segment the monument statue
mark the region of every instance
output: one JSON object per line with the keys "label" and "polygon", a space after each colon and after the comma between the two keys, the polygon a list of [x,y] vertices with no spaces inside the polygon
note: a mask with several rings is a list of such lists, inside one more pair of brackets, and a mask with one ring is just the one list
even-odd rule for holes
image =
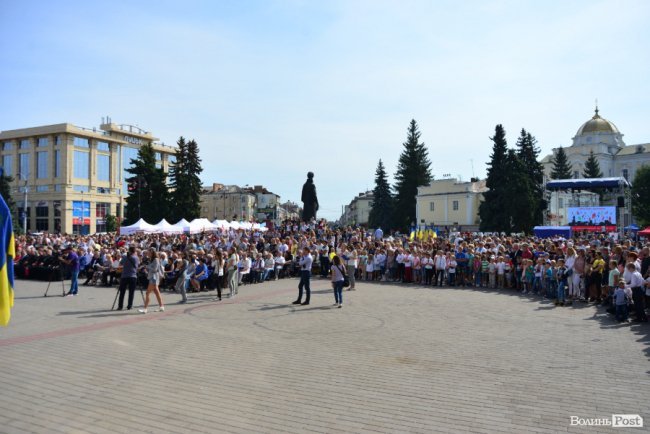
{"label": "monument statue", "polygon": [[302,220],[307,222],[316,217],[316,212],[319,208],[319,205],[317,197],[316,190],[313,180],[314,175],[313,172],[308,172],[306,181],[303,186],[301,199],[303,203],[303,209]]}

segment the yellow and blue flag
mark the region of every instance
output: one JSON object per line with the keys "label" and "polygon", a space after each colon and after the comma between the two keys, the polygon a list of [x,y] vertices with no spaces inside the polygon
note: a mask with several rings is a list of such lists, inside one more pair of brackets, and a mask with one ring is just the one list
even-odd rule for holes
{"label": "yellow and blue flag", "polygon": [[8,207],[4,199],[0,195],[0,326],[5,326],[9,323],[14,300],[13,285],[14,287],[14,267],[15,245],[11,215]]}

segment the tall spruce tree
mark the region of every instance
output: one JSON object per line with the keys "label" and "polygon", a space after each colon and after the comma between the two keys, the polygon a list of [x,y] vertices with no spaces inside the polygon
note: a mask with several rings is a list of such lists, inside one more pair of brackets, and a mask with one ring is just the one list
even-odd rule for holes
{"label": "tall spruce tree", "polygon": [[603,174],[600,168],[599,163],[594,154],[592,150],[591,150],[588,158],[585,162],[585,167],[583,173],[583,178],[602,178]]}
{"label": "tall spruce tree", "polygon": [[566,153],[561,145],[557,150],[555,155],[552,161],[551,179],[569,179],[573,178],[573,169],[571,164],[568,160]]}
{"label": "tall spruce tree", "polygon": [[139,149],[137,158],[131,160],[132,167],[126,170],[131,175],[127,180],[130,186],[129,195],[126,199],[126,224],[132,224],[141,218],[154,225],[163,218],[168,217],[169,207],[169,193],[166,182],[166,175],[162,168],[156,168],[155,152],[151,144],[145,144]]}
{"label": "tall spruce tree", "polygon": [[201,166],[201,160],[198,154],[198,146],[195,140],[191,140],[187,143],[182,135],[177,142],[176,156],[176,161],[172,165],[170,169],[170,185],[172,189],[170,194],[171,198],[170,210],[171,220],[177,221],[183,218],[190,221],[200,216],[200,196],[202,188],[199,176],[203,170]]}
{"label": "tall spruce tree", "polygon": [[395,197],[394,224],[395,228],[403,230],[407,230],[416,219],[416,197],[418,187],[430,184],[431,180],[430,162],[425,144],[420,142],[420,133],[416,122],[413,118],[409,124],[407,139],[403,144],[404,148],[399,158],[397,170],[395,176],[396,182],[394,188],[396,193]]}
{"label": "tall spruce tree", "polygon": [[632,212],[637,221],[644,226],[650,225],[650,166],[644,165],[637,169],[632,186]]}
{"label": "tall spruce tree", "polygon": [[510,232],[511,227],[508,212],[508,205],[513,199],[506,194],[506,189],[508,186],[508,169],[509,167],[507,158],[508,150],[504,127],[499,123],[495,128],[494,136],[489,139],[493,141],[493,150],[488,165],[486,183],[488,190],[484,194],[484,199],[479,206],[480,228],[483,231],[497,231]]}
{"label": "tall spruce tree", "polygon": [[527,206],[531,208],[533,212],[533,226],[541,224],[543,220],[543,213],[547,206],[544,196],[544,177],[543,166],[538,160],[540,150],[537,146],[537,142],[534,136],[522,128],[520,135],[517,142],[517,153],[523,169],[529,180],[529,186],[533,195],[528,198],[529,202],[519,204],[522,206]]}
{"label": "tall spruce tree", "polygon": [[506,207],[508,230],[504,232],[518,232],[531,233],[533,228],[536,224],[535,211],[535,207],[525,204],[530,204],[534,203],[535,196],[534,189],[530,176],[526,173],[525,166],[518,154],[515,150],[509,148],[506,158],[506,166],[505,170],[507,177],[504,193],[505,197],[509,198]]}
{"label": "tall spruce tree", "polygon": [[195,218],[199,218],[201,209],[200,202],[201,201],[202,185],[200,175],[203,171],[199,154],[199,150],[197,142],[193,140],[188,141],[187,158],[187,182],[186,186],[188,199],[188,207],[186,213],[186,219],[190,221]]}
{"label": "tall spruce tree", "polygon": [[369,216],[369,227],[374,228],[380,227],[386,231],[392,229],[393,199],[388,181],[386,172],[382,160],[380,159],[376,169],[375,184],[373,191],[373,201]]}

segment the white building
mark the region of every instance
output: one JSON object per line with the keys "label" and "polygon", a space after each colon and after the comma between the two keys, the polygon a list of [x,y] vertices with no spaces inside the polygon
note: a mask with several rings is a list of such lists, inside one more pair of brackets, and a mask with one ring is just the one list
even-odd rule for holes
{"label": "white building", "polygon": [[366,191],[359,194],[351,201],[349,205],[345,205],[342,217],[340,222],[344,225],[366,225],[368,224],[370,209],[371,211],[374,196],[372,191]]}

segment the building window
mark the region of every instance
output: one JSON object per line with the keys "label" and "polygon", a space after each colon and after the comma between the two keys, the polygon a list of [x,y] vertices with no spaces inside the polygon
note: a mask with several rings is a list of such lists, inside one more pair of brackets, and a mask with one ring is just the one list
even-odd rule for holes
{"label": "building window", "polygon": [[53,204],[53,212],[55,217],[61,217],[61,201],[54,201]]}
{"label": "building window", "polygon": [[13,176],[13,155],[4,155],[3,158],[3,163],[4,175],[9,176]]}
{"label": "building window", "polygon": [[39,232],[45,231],[49,231],[49,219],[45,218],[46,219],[38,219],[37,217],[36,222],[36,231]]}
{"label": "building window", "polygon": [[28,149],[29,147],[29,139],[24,139],[20,141],[20,149]]}
{"label": "building window", "polygon": [[40,147],[44,147],[48,146],[48,138],[42,137],[44,138],[38,138],[37,146]]}
{"label": "building window", "polygon": [[13,146],[12,142],[4,142],[3,145],[3,151],[11,151],[13,148]]}
{"label": "building window", "polygon": [[127,184],[126,179],[132,176],[125,171],[133,166],[132,160],[137,160],[138,153],[138,149],[124,146],[122,148],[122,175],[123,189],[127,192]]}
{"label": "building window", "polygon": [[23,175],[27,178],[29,178],[30,174],[30,158],[29,160],[30,155],[28,154],[20,154],[20,166],[19,170],[21,175]]}
{"label": "building window", "polygon": [[49,231],[49,210],[48,206],[38,206],[35,208],[36,214],[36,231]]}
{"label": "building window", "polygon": [[81,192],[85,193],[89,192],[89,187],[86,185],[73,185],[73,191],[77,192]]}
{"label": "building window", "polygon": [[62,185],[58,184],[56,185],[55,186],[55,191],[57,192],[61,192],[62,190]]}
{"label": "building window", "polygon": [[74,146],[77,147],[85,148],[89,148],[89,141],[87,138],[75,137],[74,138]]}
{"label": "building window", "polygon": [[574,179],[578,179],[579,177],[579,171],[574,171],[573,179],[574,177]]}
{"label": "building window", "polygon": [[110,212],[110,203],[96,203],[96,232],[106,232],[106,227],[105,218]]}
{"label": "building window", "polygon": [[36,217],[48,217],[49,215],[49,207],[47,206],[37,206],[36,209]]}
{"label": "building window", "polygon": [[109,152],[110,150],[109,145],[107,142],[103,142],[99,141],[101,142],[97,142],[97,149],[98,151]]}
{"label": "building window", "polygon": [[629,173],[628,169],[623,169],[622,172],[622,176],[627,180],[629,180]]}
{"label": "building window", "polygon": [[59,218],[55,218],[54,221],[54,230],[56,233],[60,233],[62,228],[61,225],[61,219]]}
{"label": "building window", "polygon": [[564,208],[564,198],[559,198],[558,201],[558,208]]}
{"label": "building window", "polygon": [[61,144],[61,136],[57,136],[59,135],[55,136],[55,145],[57,146]]}
{"label": "building window", "polygon": [[430,211],[434,211],[435,210],[435,206],[434,202],[430,202],[429,207]]}
{"label": "building window", "polygon": [[55,150],[54,153],[54,177],[57,178],[60,176],[60,165],[61,161],[60,150]]}
{"label": "building window", "polygon": [[89,152],[79,151],[75,150],[74,153],[73,176],[76,178],[85,179],[89,179]]}
{"label": "building window", "polygon": [[48,177],[47,165],[48,155],[48,151],[43,151],[41,152],[37,152],[37,157],[36,161],[37,165],[36,169],[37,173],[37,179],[44,179]]}
{"label": "building window", "polygon": [[97,181],[110,181],[110,155],[105,155],[99,154],[101,155],[97,155]]}
{"label": "building window", "polygon": [[49,190],[49,186],[47,185],[39,185],[41,186],[37,186],[36,189],[37,192],[48,192]]}
{"label": "building window", "polygon": [[157,161],[161,161],[162,159],[161,153],[160,152],[156,152],[155,155],[155,160]]}
{"label": "building window", "polygon": [[452,204],[452,208],[454,211],[458,211],[459,207],[459,201],[453,201]]}

